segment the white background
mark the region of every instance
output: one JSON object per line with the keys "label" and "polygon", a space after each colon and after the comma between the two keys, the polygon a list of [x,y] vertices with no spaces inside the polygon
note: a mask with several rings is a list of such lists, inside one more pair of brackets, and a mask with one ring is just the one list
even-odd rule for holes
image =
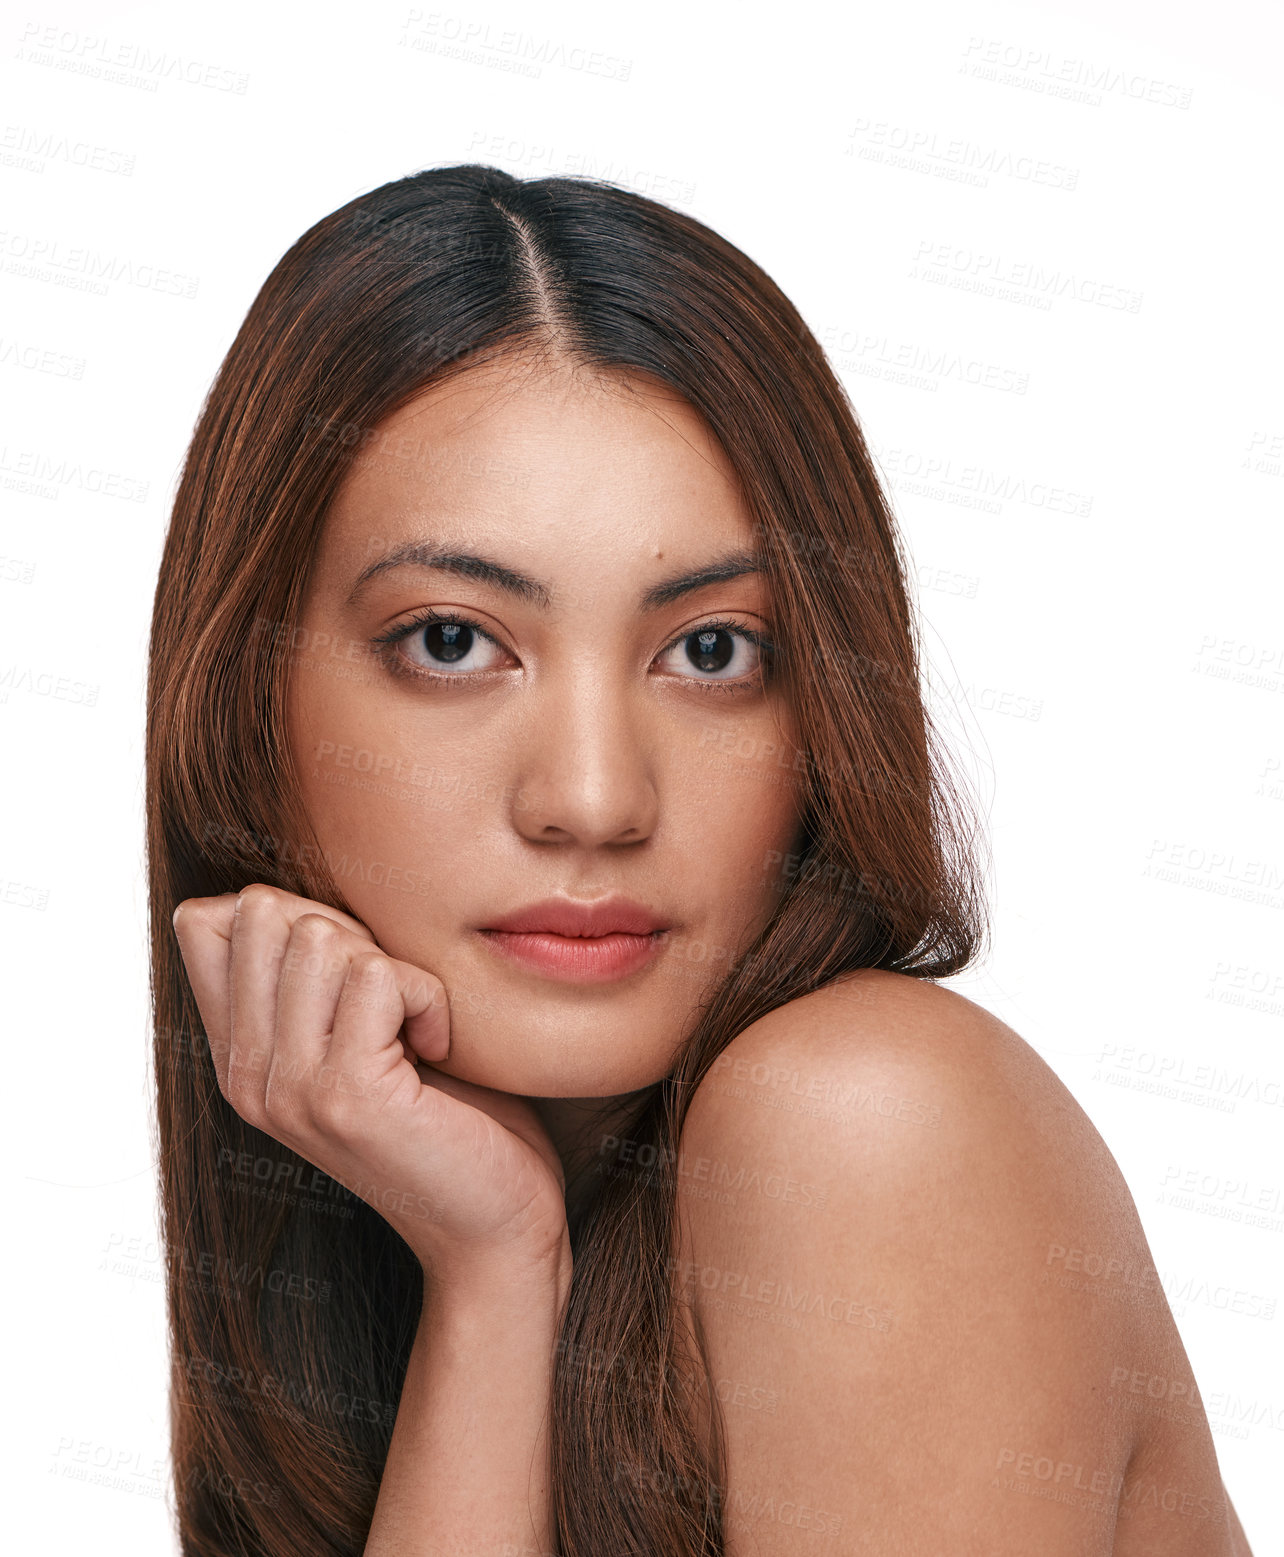
{"label": "white background", "polygon": [[426,5],[89,5],[6,8],[2,109],[0,683],[6,797],[0,916],[7,962],[10,1258],[9,1507],[32,1532],[22,1550],[169,1553],[165,1339],[151,1138],[141,796],[145,652],[155,575],[176,474],[203,395],[253,296],[280,255],[310,224],[360,192],[424,167],[483,160],[526,178],[561,172],[608,177],[690,212],[747,251],[793,298],[847,382],[917,560],[939,706],[988,805],[993,852],[993,957],[957,986],[1008,1021],[1061,1076],[1102,1133],[1132,1189],[1208,1410],[1226,1483],[1260,1557],[1279,1533],[1284,1248],[1284,628],[1280,608],[1284,409],[1280,396],[1278,7],[1093,0],[1026,6],[978,3],[732,8],[660,0],[622,12],[592,4]]}

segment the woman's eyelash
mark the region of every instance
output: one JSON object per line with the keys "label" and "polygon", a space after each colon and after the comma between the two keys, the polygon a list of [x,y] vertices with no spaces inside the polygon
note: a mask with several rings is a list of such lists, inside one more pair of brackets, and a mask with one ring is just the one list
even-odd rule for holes
{"label": "woman's eyelash", "polygon": [[759,668],[747,677],[726,681],[703,680],[698,678],[680,678],[693,680],[694,684],[716,690],[735,692],[757,687],[770,671],[777,647],[767,635],[728,618],[715,618],[677,635],[660,653],[665,654],[689,638],[702,633],[725,631],[748,640],[759,649],[761,656]]}
{"label": "woman's eyelash", "polygon": [[436,623],[447,623],[467,626],[491,642],[498,642],[479,623],[462,613],[455,611],[443,613],[427,607],[409,621],[371,639],[374,644],[384,647],[392,645],[429,625]]}
{"label": "woman's eyelash", "polygon": [[[398,642],[435,623],[465,626],[498,647],[503,646],[478,622],[461,611],[442,612],[426,607],[409,620],[370,640],[377,648],[386,651],[395,647]],[[763,654],[760,669],[764,674],[769,668],[777,647],[767,635],[728,618],[715,618],[680,633],[659,652],[665,654],[687,639],[701,633],[725,631],[751,641]],[[466,680],[471,673],[444,675],[422,667],[408,667],[395,662],[393,668],[399,673],[415,678],[425,678],[441,682]],[[756,674],[730,682],[689,678],[693,684],[724,691],[741,691],[758,683],[760,677]]]}
{"label": "woman's eyelash", "polygon": [[664,652],[690,637],[706,632],[727,631],[746,638],[765,650],[770,650],[773,646],[770,639],[763,633],[728,618],[716,618],[702,623],[677,635],[665,648]]}

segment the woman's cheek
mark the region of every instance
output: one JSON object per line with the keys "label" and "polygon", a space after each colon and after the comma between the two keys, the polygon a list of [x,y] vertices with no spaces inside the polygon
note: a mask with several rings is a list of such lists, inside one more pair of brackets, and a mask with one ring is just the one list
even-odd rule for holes
{"label": "woman's cheek", "polygon": [[391,943],[406,939],[407,930],[418,938],[429,921],[431,906],[442,900],[441,879],[449,864],[438,855],[435,861],[432,841],[442,825],[436,817],[415,814],[423,810],[386,780],[373,780],[356,767],[325,761],[328,753],[301,775],[304,803],[321,851],[321,865],[355,916],[368,926],[379,945],[391,955],[400,956]]}

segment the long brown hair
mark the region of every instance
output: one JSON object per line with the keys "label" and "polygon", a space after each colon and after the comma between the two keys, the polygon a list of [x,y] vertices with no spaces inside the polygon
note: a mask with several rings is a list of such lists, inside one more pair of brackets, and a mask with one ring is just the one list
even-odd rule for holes
{"label": "long brown hair", "polygon": [[939,979],[976,958],[986,935],[978,827],[920,693],[921,647],[901,540],[850,403],[813,335],[777,285],[740,250],[694,219],[606,181],[559,177],[522,181],[490,166],[466,165],[427,170],[364,194],[315,224],[279,261],[251,306],[204,403],[186,459],[158,574],[150,652],[146,765],[155,1075],[172,1366],[172,1455],[184,1554],[360,1554],[369,1529],[423,1293],[420,1263],[373,1208],[236,1114],[221,1095],[170,920],[177,902],[263,881],[351,912],[328,862],[306,846],[284,716],[290,634],[329,500],[389,414],[447,375],[516,352],[660,379],[702,413],[739,477],[765,567],[782,653],[778,668],[802,733],[790,772],[804,799],[802,842],[764,932],[716,978],[672,1073],[642,1095],[590,1192],[572,1216],[573,1280],[554,1373],[553,1506],[561,1556],[721,1554],[722,1452],[714,1398],[714,1463],[704,1463],[686,1408],[670,1264],[677,1200],[677,1143],[694,1088],[726,1045],[756,1018],[848,971],[874,967]]}

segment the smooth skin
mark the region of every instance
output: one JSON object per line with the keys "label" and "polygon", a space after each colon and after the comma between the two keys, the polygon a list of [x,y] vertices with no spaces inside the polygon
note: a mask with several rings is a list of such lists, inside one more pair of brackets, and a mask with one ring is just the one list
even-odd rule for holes
{"label": "smooth skin", "polygon": [[[586,1128],[588,1103],[615,1109],[664,1076],[702,998],[772,914],[801,819],[790,754],[796,730],[766,668],[774,627],[763,575],[729,570],[753,548],[750,521],[726,458],[692,408],[652,380],[507,361],[440,384],[387,419],[332,503],[309,577],[291,671],[288,733],[304,806],[353,916],[265,885],[180,905],[175,925],[223,1090],[237,1112],[370,1200],[408,1242],[430,1279],[366,1554],[545,1552],[551,1547],[547,1452],[553,1347],[571,1273],[565,1209],[602,1153],[604,1127]],[[1145,1245],[1117,1168],[1066,1092],[1016,1035],[958,996],[894,974],[862,974],[788,1005],[739,1035],[697,1093],[683,1140],[683,1161],[775,1171],[824,1195],[738,1193],[729,1206],[684,1183],[673,1269],[686,1322],[703,1326],[729,1431],[727,1557],[836,1553],[1248,1557],[1223,1524],[1115,1522],[1109,1495],[1090,1513],[989,1485],[986,1456],[1030,1451],[1120,1472],[1142,1464],[1207,1493],[1220,1484],[1205,1425],[1175,1446],[1172,1429],[1128,1415],[1110,1394],[1096,1311],[1079,1292],[1040,1285],[1047,1242],[1101,1238],[1101,1216],[1139,1258]],[[491,918],[551,895],[589,900],[621,892],[673,925],[658,959],[615,983],[563,984],[500,959],[479,931]],[[862,1085],[940,1106],[934,1131],[854,1109],[845,1127],[733,1090],[728,1066],[803,1070],[829,1097]],[[1131,1316],[1109,1355],[1138,1367],[1185,1364],[1171,1322]],[[767,1280],[822,1292],[825,1311],[787,1329],[778,1301],[734,1308],[728,1299]],[[711,671],[692,635],[716,622],[729,658]],[[468,652],[442,659],[441,618]],[[656,591],[722,565],[700,588]],[[428,547],[456,555],[454,568],[424,565]]]}
{"label": "smooth skin", "polygon": [[956,992],[893,973],[864,969],[770,1013],[735,1038],[699,1088],[683,1131],[680,1222],[672,1263],[688,1331],[702,1330],[727,1436],[727,1557],[871,1554],[901,1557],[1252,1557],[1224,1484],[1196,1384],[1127,1185],[1101,1137],[1055,1073],[1006,1024]]}

